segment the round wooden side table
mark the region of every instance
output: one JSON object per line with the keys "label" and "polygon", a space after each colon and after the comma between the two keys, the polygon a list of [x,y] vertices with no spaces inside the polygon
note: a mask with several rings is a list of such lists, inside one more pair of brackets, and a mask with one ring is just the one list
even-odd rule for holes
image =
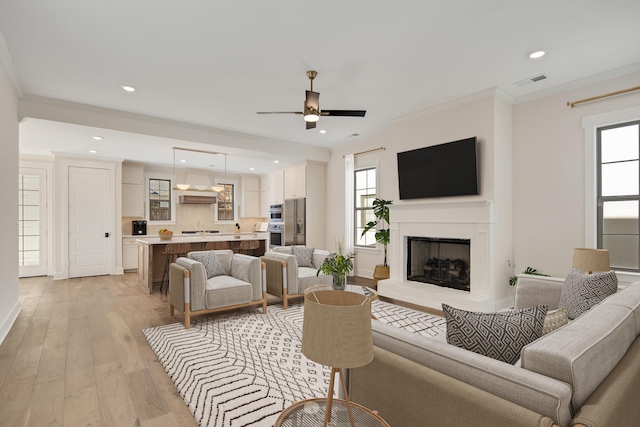
{"label": "round wooden side table", "polygon": [[[327,398],[314,398],[294,403],[284,410],[275,423],[274,427],[322,427],[324,422],[325,413]],[[391,427],[376,412],[354,402],[350,402],[351,409],[353,416],[355,425],[359,427]],[[333,399],[331,415],[331,419],[327,425],[328,427],[347,426],[351,425],[345,399]]]}

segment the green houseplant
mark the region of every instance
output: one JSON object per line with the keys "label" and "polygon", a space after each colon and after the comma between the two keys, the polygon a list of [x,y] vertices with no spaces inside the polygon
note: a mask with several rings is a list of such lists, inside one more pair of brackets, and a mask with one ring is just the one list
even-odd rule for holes
{"label": "green houseplant", "polygon": [[333,288],[339,290],[344,290],[346,285],[346,277],[354,268],[353,260],[356,254],[354,253],[343,254],[342,244],[338,241],[338,249],[336,253],[332,253],[326,258],[318,269],[317,276],[320,274],[331,275],[333,276]]}
{"label": "green houseplant", "polygon": [[384,260],[382,265],[377,265],[374,274],[374,279],[378,280],[390,277],[389,276],[389,267],[387,264],[387,246],[390,241],[389,217],[390,213],[389,207],[393,202],[391,201],[375,198],[373,202],[373,212],[376,218],[376,220],[367,223],[362,232],[361,236],[364,236],[366,233],[375,228],[380,224],[381,228],[376,231],[374,237],[377,242],[383,245],[384,249]]}

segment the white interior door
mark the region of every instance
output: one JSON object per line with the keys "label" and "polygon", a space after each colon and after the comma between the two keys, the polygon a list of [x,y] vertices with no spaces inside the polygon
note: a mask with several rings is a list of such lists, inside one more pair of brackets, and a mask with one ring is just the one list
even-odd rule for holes
{"label": "white interior door", "polygon": [[110,274],[111,235],[109,224],[109,209],[113,209],[109,202],[111,198],[110,182],[111,170],[79,167],[69,167],[69,277],[80,277]]}
{"label": "white interior door", "polygon": [[47,237],[46,233],[47,227],[46,182],[46,170],[31,168],[19,168],[19,216],[18,220],[19,236],[19,277],[26,277],[47,275]]}

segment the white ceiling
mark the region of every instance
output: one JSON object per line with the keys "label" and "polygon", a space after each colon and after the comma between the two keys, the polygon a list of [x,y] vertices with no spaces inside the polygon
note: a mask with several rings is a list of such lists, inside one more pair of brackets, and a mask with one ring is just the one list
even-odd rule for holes
{"label": "white ceiling", "polygon": [[[640,0],[541,0],[537,1],[491,0],[424,1],[414,0],[333,0],[313,1],[301,0],[187,1],[149,0],[77,1],[67,0],[45,1],[1,0],[0,5],[0,28],[22,93],[123,111],[293,143],[292,147],[320,147],[327,150],[386,132],[392,121],[494,87],[518,101],[563,88],[582,78],[640,69]],[[205,147],[234,154],[228,159],[239,172],[254,163],[258,174],[273,168],[272,160],[294,161],[305,156],[299,150],[288,157],[260,144],[232,153],[233,143],[223,141],[194,143],[112,130],[105,130],[30,118],[20,125],[20,148],[22,153],[64,152],[85,154],[90,146],[100,145],[101,156],[164,164],[172,164],[171,146]],[[367,109],[366,118],[322,117],[316,130],[306,130],[301,115],[257,115],[256,111],[301,111],[308,82],[305,72],[310,69],[319,71],[313,89],[320,93],[320,109]],[[544,74],[548,79],[520,87],[514,82]],[[549,52],[542,59],[530,60],[526,54],[539,48]],[[126,84],[137,88],[136,93],[125,93],[119,86]],[[98,145],[88,137],[95,133],[106,137]]]}

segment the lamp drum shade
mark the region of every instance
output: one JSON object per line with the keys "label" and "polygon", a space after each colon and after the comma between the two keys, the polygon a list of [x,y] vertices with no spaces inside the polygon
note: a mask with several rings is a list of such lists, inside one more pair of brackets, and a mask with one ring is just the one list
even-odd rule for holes
{"label": "lamp drum shade", "polygon": [[354,368],[363,366],[373,361],[373,349],[371,325],[371,302],[366,296],[353,292],[332,290],[308,292],[304,298],[304,313],[302,347],[303,354],[309,359],[320,364],[337,368]]}
{"label": "lamp drum shade", "polygon": [[610,271],[609,251],[605,249],[585,248],[575,248],[573,255],[573,267],[586,272],[605,272]]}

